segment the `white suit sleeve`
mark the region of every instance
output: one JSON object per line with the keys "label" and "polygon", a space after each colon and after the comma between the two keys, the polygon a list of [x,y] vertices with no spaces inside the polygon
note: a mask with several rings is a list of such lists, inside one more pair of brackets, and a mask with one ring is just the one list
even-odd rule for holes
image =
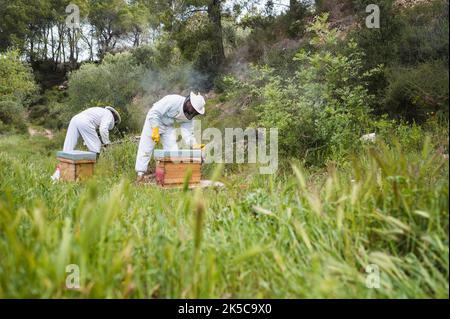
{"label": "white suit sleeve", "polygon": [[111,112],[108,111],[102,118],[101,121],[99,128],[99,131],[103,144],[108,144],[110,143],[109,136],[109,130],[111,130],[114,126],[114,118]]}
{"label": "white suit sleeve", "polygon": [[150,126],[153,127],[161,127],[162,125],[161,119],[163,115],[167,112],[171,104],[170,97],[166,96],[154,104],[153,105],[148,114],[148,118],[150,122]]}
{"label": "white suit sleeve", "polygon": [[195,137],[194,138],[193,125],[193,121],[188,121],[190,122],[185,122],[181,124],[180,125],[181,134],[184,141],[188,146],[192,146],[197,143]]}

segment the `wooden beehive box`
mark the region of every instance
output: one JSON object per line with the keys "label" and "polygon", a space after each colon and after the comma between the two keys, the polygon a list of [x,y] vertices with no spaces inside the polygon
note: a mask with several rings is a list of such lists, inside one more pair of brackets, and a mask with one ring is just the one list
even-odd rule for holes
{"label": "wooden beehive box", "polygon": [[94,171],[94,163],[95,165],[97,154],[92,152],[78,151],[69,151],[65,152],[61,151],[57,152],[57,159],[59,160],[60,178],[67,181],[73,181],[82,180],[88,178],[93,175]]}
{"label": "wooden beehive box", "polygon": [[189,186],[196,186],[200,184],[201,176],[201,165],[202,159],[200,150],[179,150],[175,151],[155,150],[154,155],[156,162],[156,167],[155,178],[158,185],[165,188],[181,187],[184,183],[189,173],[190,177],[188,181]]}

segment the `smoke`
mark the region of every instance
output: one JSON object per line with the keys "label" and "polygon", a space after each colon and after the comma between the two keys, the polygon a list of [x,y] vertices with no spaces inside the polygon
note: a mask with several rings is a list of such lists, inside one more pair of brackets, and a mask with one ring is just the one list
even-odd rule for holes
{"label": "smoke", "polygon": [[161,70],[147,70],[142,78],[141,85],[144,95],[148,99],[154,98],[157,99],[169,94],[174,94],[187,95],[192,91],[205,93],[211,82],[211,77],[196,70],[189,64],[177,65]]}
{"label": "smoke", "polygon": [[127,108],[128,114],[128,130],[134,131],[135,133],[139,133],[148,111],[152,106],[156,102],[166,95],[173,94],[178,94],[187,96],[191,91],[198,92],[205,94],[207,92],[205,84],[209,83],[210,77],[197,71],[188,63],[183,65],[175,65],[158,70],[147,69],[144,71],[140,81],[140,93],[135,96],[132,102]]}
{"label": "smoke", "polygon": [[247,80],[250,69],[250,65],[248,57],[248,52],[249,50],[248,45],[243,45],[236,49],[233,53],[228,59],[229,59],[227,70],[226,69],[227,74],[231,75],[237,79],[241,81]]}

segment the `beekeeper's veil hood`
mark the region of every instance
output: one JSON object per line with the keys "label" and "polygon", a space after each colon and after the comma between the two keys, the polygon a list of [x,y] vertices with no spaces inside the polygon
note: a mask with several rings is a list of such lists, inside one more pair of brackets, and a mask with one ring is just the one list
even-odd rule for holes
{"label": "beekeeper's veil hood", "polygon": [[113,113],[115,118],[115,124],[117,125],[121,123],[121,117],[118,111],[116,111],[113,107],[109,106],[105,107],[105,109],[107,109]]}
{"label": "beekeeper's veil hood", "polygon": [[190,95],[190,101],[194,109],[201,115],[203,115],[205,112],[205,104],[206,104],[205,100],[203,96],[199,94],[197,96],[195,93],[191,92]]}

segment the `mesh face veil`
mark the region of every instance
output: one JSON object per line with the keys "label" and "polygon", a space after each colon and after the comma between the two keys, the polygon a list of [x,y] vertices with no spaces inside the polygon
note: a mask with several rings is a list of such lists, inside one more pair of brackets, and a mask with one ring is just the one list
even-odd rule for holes
{"label": "mesh face veil", "polygon": [[190,100],[190,96],[187,96],[183,106],[183,111],[187,119],[191,120],[191,119],[200,114],[200,113],[197,112],[192,105]]}

